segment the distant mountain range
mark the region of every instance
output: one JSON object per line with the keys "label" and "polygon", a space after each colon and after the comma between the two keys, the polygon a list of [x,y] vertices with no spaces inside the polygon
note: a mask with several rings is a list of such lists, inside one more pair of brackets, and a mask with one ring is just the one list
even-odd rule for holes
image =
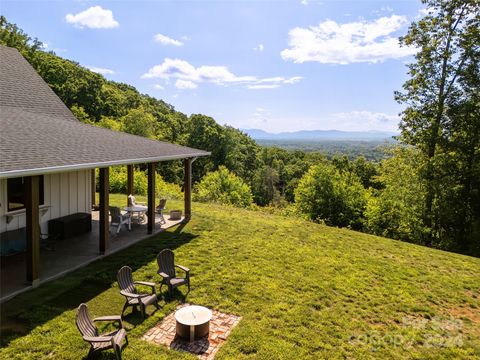
{"label": "distant mountain range", "polygon": [[270,133],[259,129],[242,129],[243,132],[247,134],[255,140],[283,140],[306,141],[333,140],[391,140],[393,136],[399,135],[398,133],[392,132],[375,131],[357,132],[334,130],[305,130],[293,132]]}

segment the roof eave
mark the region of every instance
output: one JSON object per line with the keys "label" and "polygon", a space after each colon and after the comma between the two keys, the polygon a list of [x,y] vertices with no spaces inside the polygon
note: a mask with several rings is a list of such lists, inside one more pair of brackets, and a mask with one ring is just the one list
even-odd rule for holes
{"label": "roof eave", "polygon": [[137,164],[144,163],[158,162],[192,158],[212,155],[210,152],[200,151],[202,152],[188,154],[153,157],[146,158],[128,159],[114,160],[106,162],[101,162],[78,164],[58,166],[30,169],[24,169],[0,172],[0,179],[39,175],[62,172],[83,170],[113,166]]}

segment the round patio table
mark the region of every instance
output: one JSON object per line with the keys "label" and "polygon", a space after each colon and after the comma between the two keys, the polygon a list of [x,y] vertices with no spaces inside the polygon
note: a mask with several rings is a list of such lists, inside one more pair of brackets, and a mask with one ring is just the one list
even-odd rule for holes
{"label": "round patio table", "polygon": [[176,334],[180,337],[188,340],[192,342],[209,334],[209,323],[212,317],[212,312],[208,308],[195,305],[191,305],[182,308],[176,311],[175,315],[176,323]]}
{"label": "round patio table", "polygon": [[130,214],[131,214],[132,219],[134,219],[133,215],[136,213],[137,213],[137,219],[141,219],[143,220],[138,222],[143,222],[145,219],[145,214],[148,209],[148,207],[147,206],[139,205],[133,205],[135,206],[130,206],[124,207],[124,211],[126,211]]}

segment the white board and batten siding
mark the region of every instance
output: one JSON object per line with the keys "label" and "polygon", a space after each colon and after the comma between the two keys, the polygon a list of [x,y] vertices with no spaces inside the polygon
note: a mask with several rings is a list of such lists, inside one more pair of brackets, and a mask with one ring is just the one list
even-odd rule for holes
{"label": "white board and batten siding", "polygon": [[[44,204],[40,208],[45,208],[46,212],[41,211],[40,224],[44,233],[48,233],[48,220],[79,212],[83,212],[90,213],[92,205],[91,192],[91,170],[81,170],[68,172],[50,174],[44,175]],[[0,233],[21,228],[26,226],[25,210],[12,212],[11,221],[7,223],[8,208],[7,199],[7,179],[0,179]]]}

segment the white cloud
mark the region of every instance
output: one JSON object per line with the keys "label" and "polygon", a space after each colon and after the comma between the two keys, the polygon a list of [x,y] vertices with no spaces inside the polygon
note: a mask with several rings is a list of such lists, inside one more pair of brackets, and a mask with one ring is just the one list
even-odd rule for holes
{"label": "white cloud", "polygon": [[185,44],[184,43],[178,40],[176,40],[165,35],[159,33],[155,35],[154,36],[154,41],[164,45],[182,46]]}
{"label": "white cloud", "polygon": [[196,85],[203,83],[211,83],[224,86],[231,85],[242,85],[252,89],[259,88],[274,88],[284,84],[293,84],[299,82],[303,78],[298,76],[288,78],[284,77],[259,78],[255,76],[238,76],[233,73],[225,66],[203,66],[195,67],[186,61],[179,59],[174,59],[166,58],[163,63],[155,66],[148,70],[149,71],[141,76],[145,79],[158,78],[168,81],[170,79],[177,79],[187,81]]}
{"label": "white cloud", "polygon": [[263,84],[259,84],[257,85],[247,85],[247,88],[250,89],[272,89],[280,87],[280,85],[278,84],[269,84],[261,85]]}
{"label": "white cloud", "polygon": [[115,71],[107,68],[98,67],[92,66],[88,66],[87,68],[94,72],[104,75],[111,75],[115,74]]}
{"label": "white cloud", "polygon": [[301,0],[300,2],[301,4],[306,6],[307,5],[312,4],[310,3],[314,3],[318,5],[323,5],[323,2],[322,1],[314,0]]}
{"label": "white cloud", "polygon": [[291,60],[297,63],[303,63],[309,61],[324,63],[344,64],[365,62],[370,63],[378,63],[390,59],[399,59],[413,54],[417,51],[412,48],[400,47],[397,36],[392,36],[393,33],[405,27],[408,22],[404,16],[392,15],[388,17],[382,17],[372,22],[362,21],[340,24],[330,20],[323,21],[317,26],[311,26],[307,28],[297,27],[289,31],[289,48],[282,50],[281,55],[284,60]]}
{"label": "white cloud", "polygon": [[388,131],[398,131],[398,124],[401,118],[397,115],[393,115],[380,112],[374,112],[363,110],[357,110],[355,111],[334,113],[327,116],[335,129],[349,131],[365,131],[369,130]]}
{"label": "white cloud", "polygon": [[253,48],[255,51],[262,52],[264,51],[264,45],[262,44],[260,44]]}
{"label": "white cloud", "polygon": [[118,27],[119,23],[114,19],[112,11],[107,9],[104,9],[100,6],[93,6],[84,11],[80,12],[76,14],[67,14],[65,18],[67,22],[74,25],[79,28],[83,28],[86,27],[95,29],[99,29],[101,28],[105,29]]}
{"label": "white cloud", "polygon": [[163,86],[159,84],[154,84],[154,88],[158,90],[163,90],[165,89],[164,86]]}
{"label": "white cloud", "polygon": [[179,79],[175,82],[175,86],[179,89],[194,89],[198,87],[198,85],[192,81]]}

